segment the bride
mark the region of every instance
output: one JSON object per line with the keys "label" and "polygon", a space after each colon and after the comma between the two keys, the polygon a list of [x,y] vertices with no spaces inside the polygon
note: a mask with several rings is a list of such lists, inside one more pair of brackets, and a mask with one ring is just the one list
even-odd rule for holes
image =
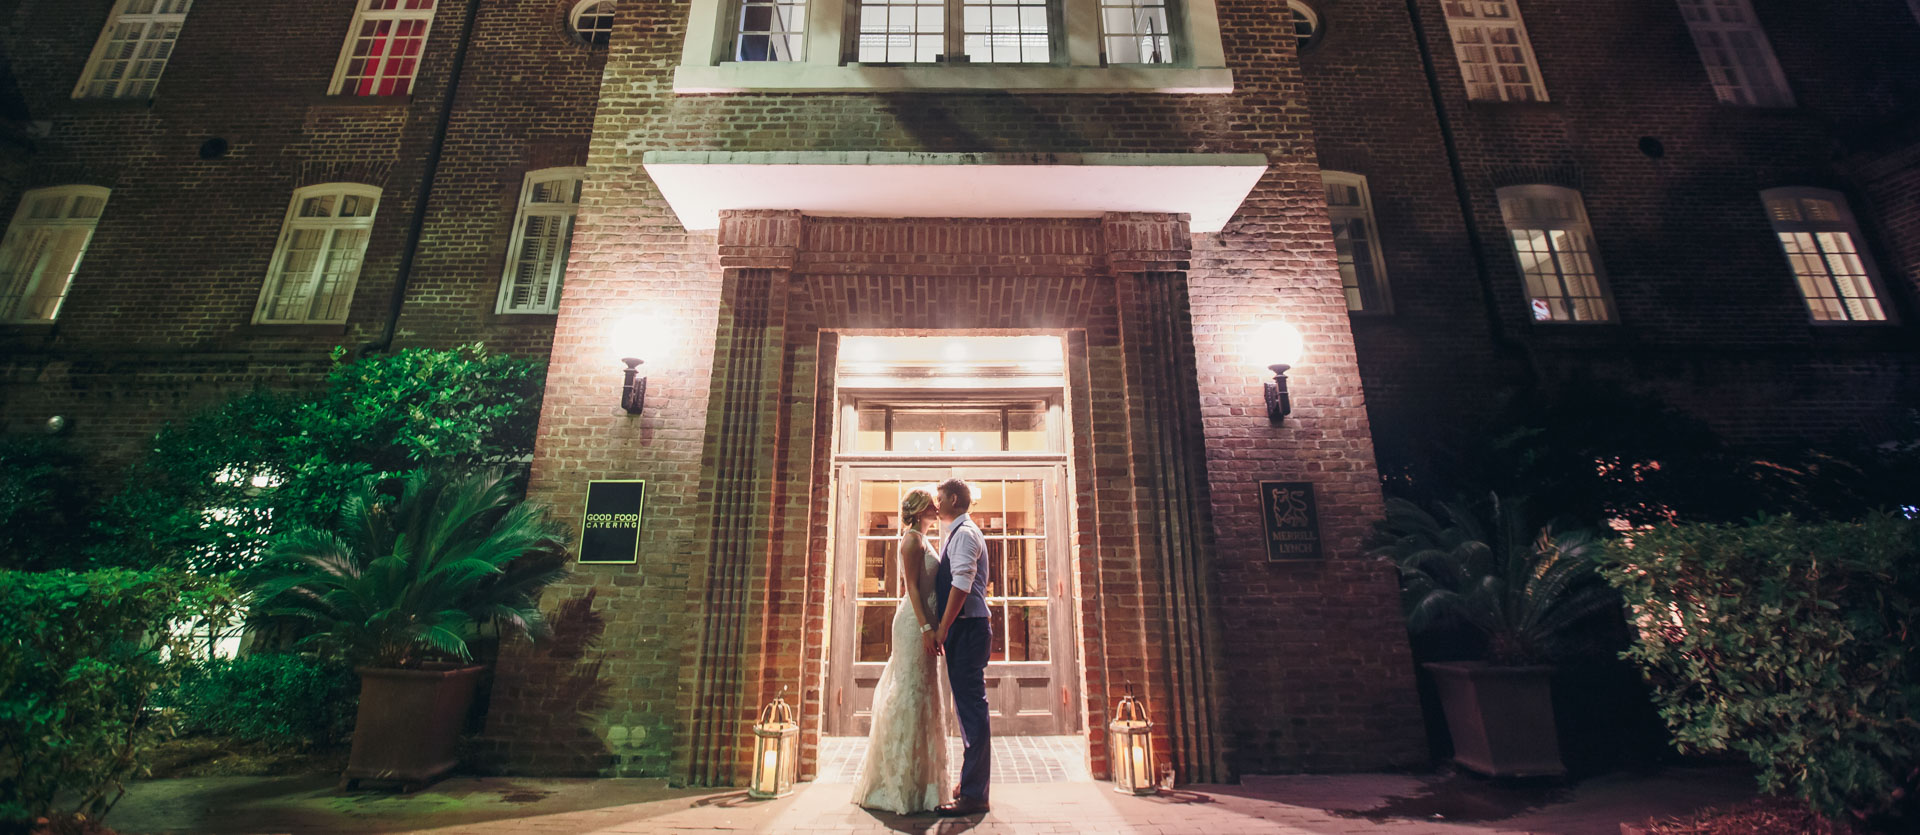
{"label": "bride", "polygon": [[853,794],[854,802],[867,808],[907,815],[930,810],[946,800],[946,712],[939,703],[938,666],[922,634],[930,634],[935,623],[933,585],[939,557],[929,548],[923,528],[934,514],[933,496],[927,488],[916,488],[907,493],[901,503],[903,530],[896,552],[905,595],[896,610],[891,629],[891,654],[874,691],[868,749]]}

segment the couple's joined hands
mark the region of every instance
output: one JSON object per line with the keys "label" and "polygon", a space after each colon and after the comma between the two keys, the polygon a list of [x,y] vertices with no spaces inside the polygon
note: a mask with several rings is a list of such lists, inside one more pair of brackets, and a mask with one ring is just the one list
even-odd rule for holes
{"label": "couple's joined hands", "polygon": [[923,632],[920,637],[923,647],[928,654],[937,656],[943,654],[943,643],[938,630]]}

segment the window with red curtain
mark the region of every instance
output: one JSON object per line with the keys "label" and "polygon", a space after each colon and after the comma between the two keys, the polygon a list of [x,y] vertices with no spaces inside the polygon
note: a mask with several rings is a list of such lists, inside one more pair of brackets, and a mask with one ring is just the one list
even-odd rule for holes
{"label": "window with red curtain", "polygon": [[410,93],[435,10],[435,0],[364,0],[354,19],[338,65],[332,93],[354,95],[401,95]]}

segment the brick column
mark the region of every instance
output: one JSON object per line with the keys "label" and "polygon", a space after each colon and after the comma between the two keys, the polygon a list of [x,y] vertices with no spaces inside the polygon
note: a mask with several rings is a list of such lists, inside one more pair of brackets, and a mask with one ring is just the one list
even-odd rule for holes
{"label": "brick column", "polygon": [[1140,584],[1147,607],[1142,613],[1147,670],[1146,695],[1155,724],[1163,729],[1164,754],[1181,782],[1220,782],[1228,777],[1221,741],[1217,667],[1219,631],[1209,589],[1212,555],[1206,462],[1186,278],[1190,241],[1186,215],[1108,214],[1101,220],[1109,268],[1114,276],[1121,318],[1130,445],[1129,458]]}
{"label": "brick column", "polygon": [[684,737],[676,754],[676,775],[690,785],[741,785],[747,780],[751,750],[745,730],[756,714],[764,670],[760,662],[771,590],[767,570],[774,541],[775,488],[783,434],[778,430],[788,382],[783,371],[787,289],[800,242],[801,214],[790,211],[739,211],[723,213],[719,235],[722,293],[702,461],[701,504],[695,560],[706,557],[704,584],[696,588],[703,609],[694,664],[681,678]]}

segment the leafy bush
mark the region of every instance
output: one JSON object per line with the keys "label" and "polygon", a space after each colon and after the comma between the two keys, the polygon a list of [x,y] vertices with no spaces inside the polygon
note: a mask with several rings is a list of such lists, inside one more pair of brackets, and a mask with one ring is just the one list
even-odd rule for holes
{"label": "leafy bush", "polygon": [[274,534],[304,527],[330,529],[338,519],[341,497],[369,475],[404,475],[426,466],[473,468],[525,459],[531,453],[542,385],[542,363],[489,353],[478,343],[444,350],[410,349],[346,363],[339,348],[323,391],[300,396],[258,390],[161,429],[147,458],[135,466],[123,491],[109,498],[100,514],[92,564],[179,568],[205,574],[222,574],[256,563]]}
{"label": "leafy bush", "polygon": [[1638,630],[1638,640],[1625,655],[1640,665],[1655,687],[1657,703],[1682,752],[1736,750],[1758,764],[1763,791],[1789,791],[1828,817],[1848,813],[1881,826],[1898,817],[1912,827],[1914,798],[1920,791],[1920,664],[1915,637],[1920,626],[1920,522],[1876,514],[1858,523],[1806,524],[1787,517],[1763,518],[1748,524],[1663,526],[1607,546],[1605,577],[1622,592]]}
{"label": "leafy bush", "polygon": [[215,735],[287,750],[342,743],[353,724],[358,694],[357,679],[349,668],[294,654],[255,654],[237,659],[216,659],[186,666],[175,686],[165,692],[159,706],[169,709],[178,733]]}
{"label": "leafy bush", "polygon": [[255,619],[293,618],[309,629],[302,643],[353,666],[416,667],[429,659],[471,659],[468,643],[487,625],[541,639],[547,630],[535,600],[541,590],[564,576],[567,557],[565,529],[548,518],[539,505],[519,501],[514,481],[497,469],[462,475],[421,469],[399,483],[399,496],[381,493],[379,480],[368,478],[343,501],[341,534],[306,528],[279,537],[266,561],[242,576],[258,601]]}
{"label": "leafy bush", "polygon": [[82,460],[59,441],[43,437],[20,435],[0,435],[0,569],[31,570],[72,567],[79,540],[75,533],[84,530],[83,522],[90,499],[87,479],[80,474]]}
{"label": "leafy bush", "polygon": [[168,681],[177,665],[166,660],[165,647],[146,636],[167,634],[167,624],[195,613],[213,586],[208,580],[170,572],[111,570],[82,573],[60,570],[42,573],[0,572],[0,648],[0,765],[0,822],[81,816],[98,819],[118,800],[120,783],[140,767],[149,730],[139,719],[155,690]]}

